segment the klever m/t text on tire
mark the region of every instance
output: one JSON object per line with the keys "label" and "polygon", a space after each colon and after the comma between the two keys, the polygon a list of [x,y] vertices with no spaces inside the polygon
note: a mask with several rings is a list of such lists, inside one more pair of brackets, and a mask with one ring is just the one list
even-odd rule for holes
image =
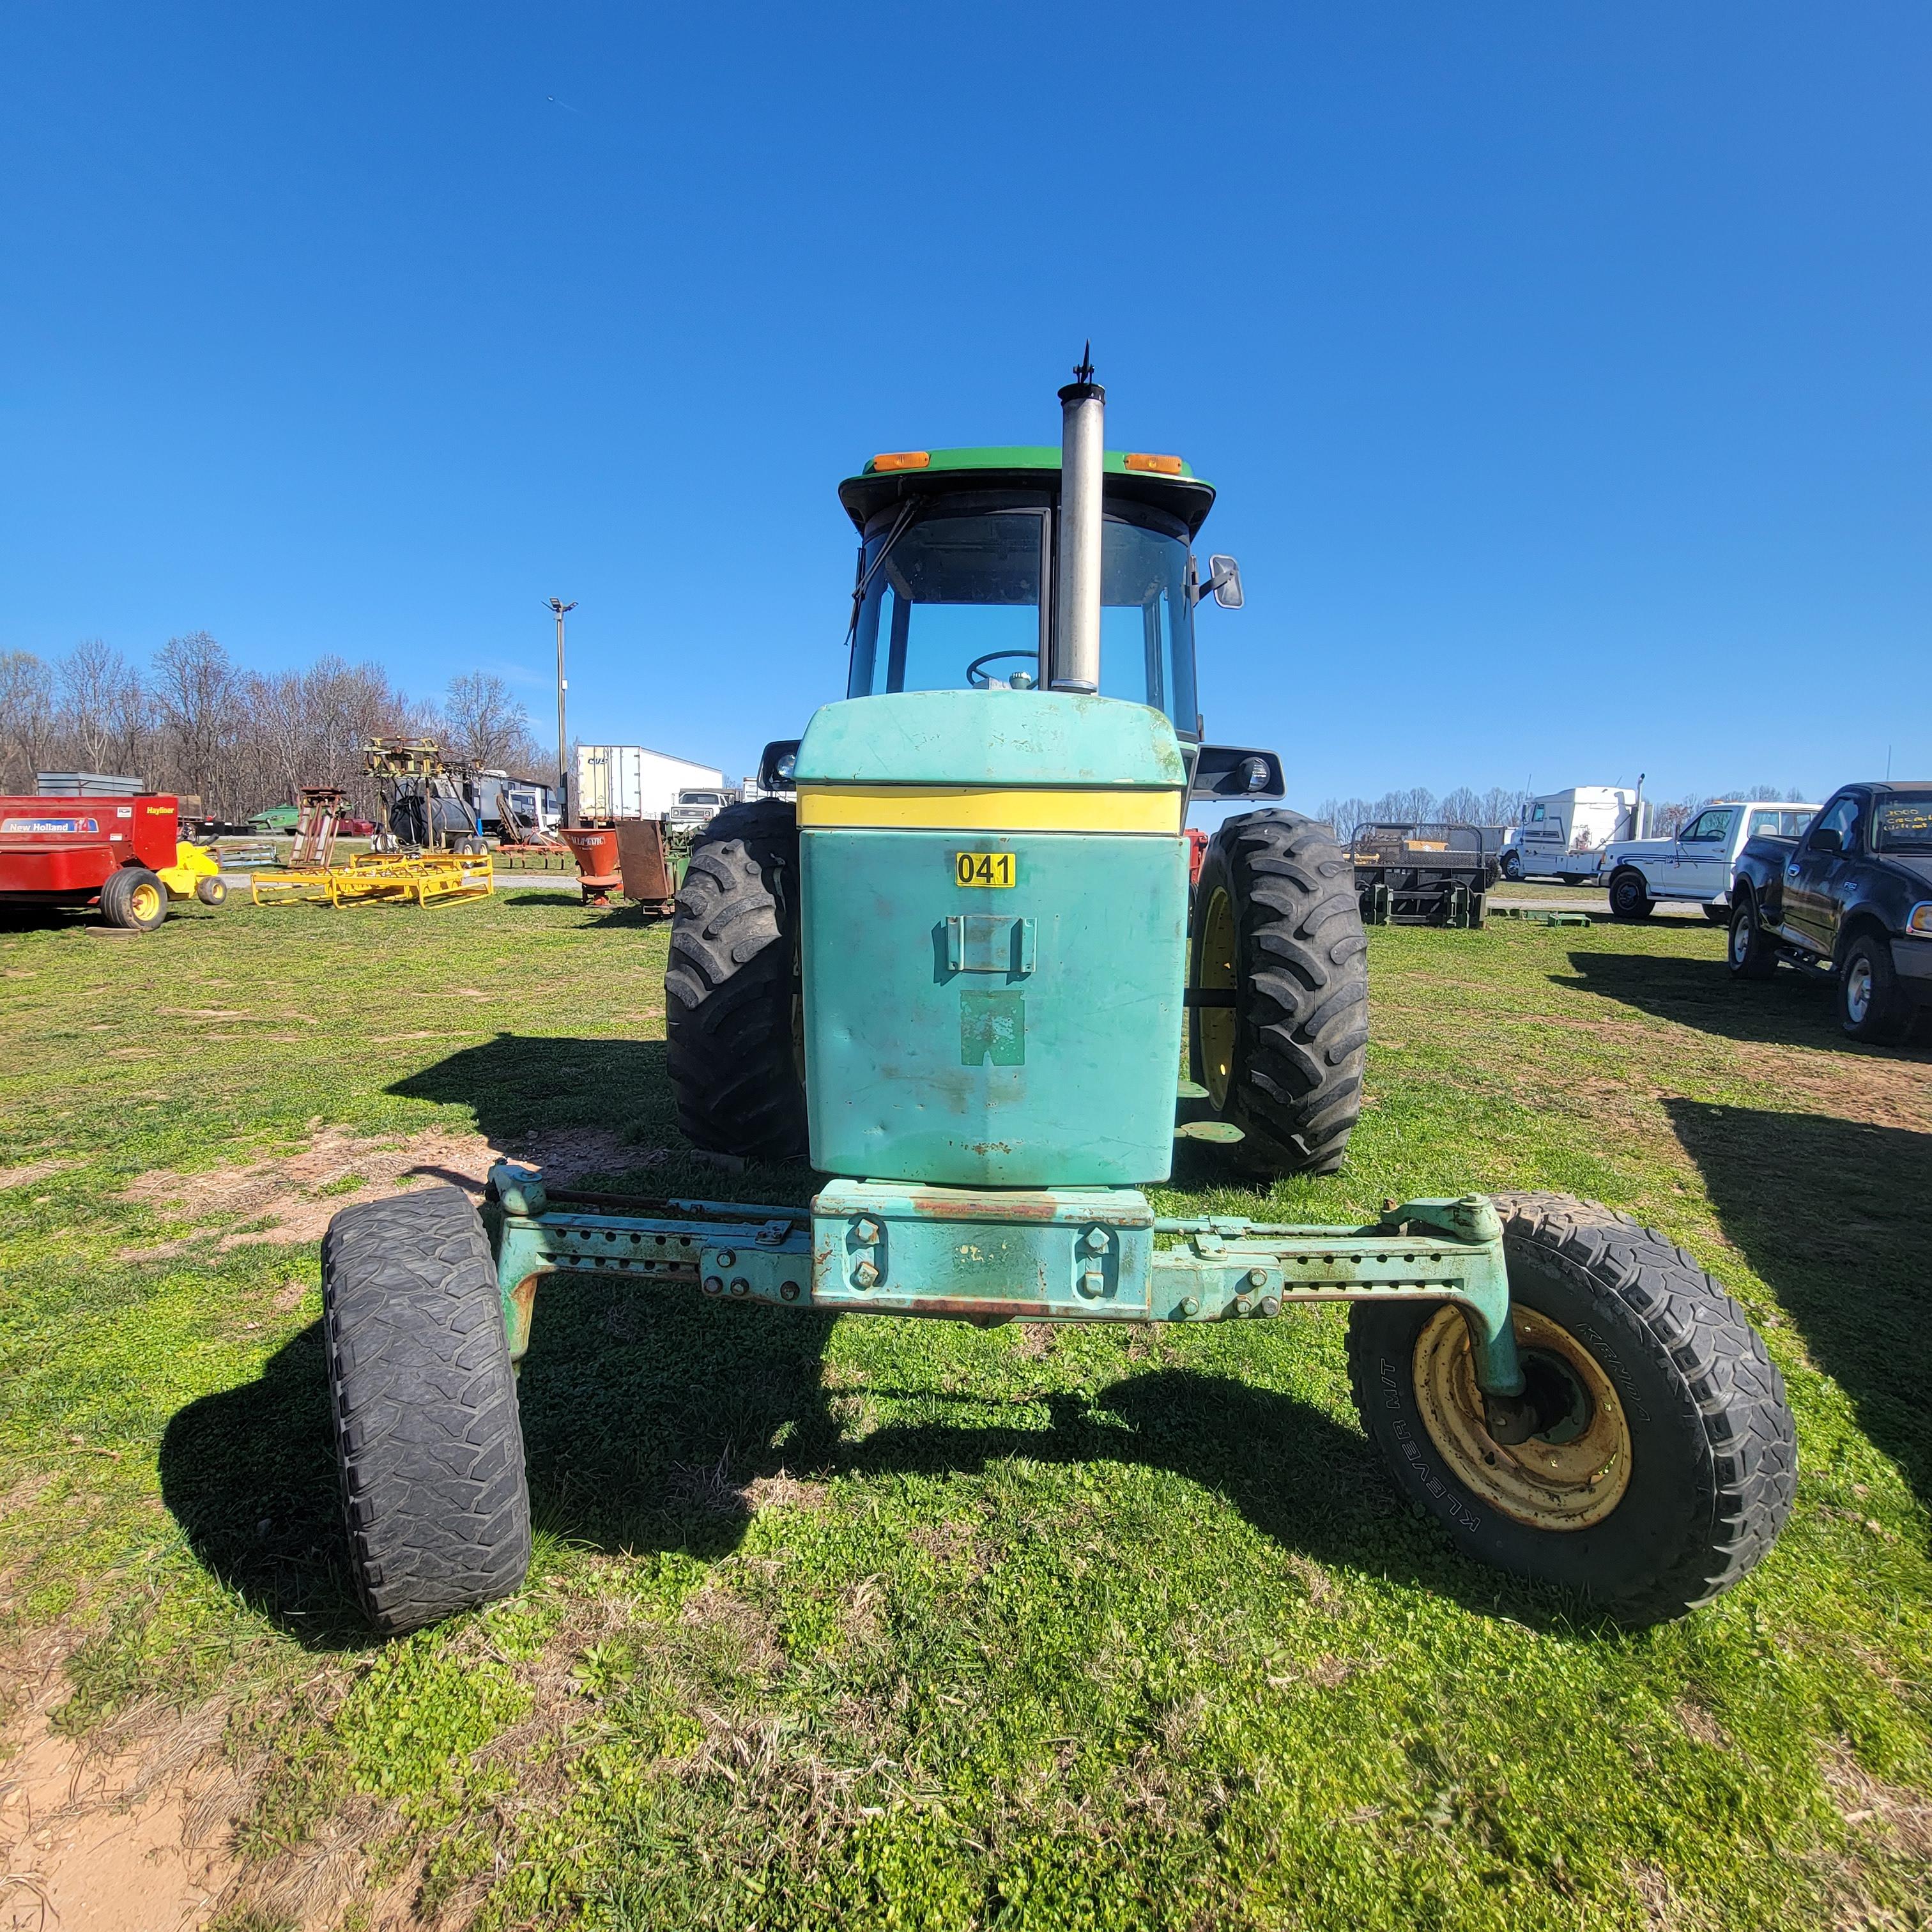
{"label": "klever m/t text on tire", "polygon": [[1439,1520],[1465,1552],[1517,1575],[1567,1588],[1618,1621],[1637,1627],[1672,1618],[1730,1588],[1762,1558],[1789,1514],[1796,1484],[1796,1435],[1781,1378],[1740,1309],[1688,1254],[1624,1215],[1558,1195],[1498,1196],[1517,1343],[1525,1368],[1528,1433],[1514,1443],[1491,1436],[1460,1311],[1426,1304],[1365,1302],[1352,1308],[1348,1344],[1352,1381],[1361,1419],[1404,1496]]}
{"label": "klever m/t text on tire", "polygon": [[674,913],[666,974],[667,1062],[680,1130],[700,1148],[745,1157],[782,1161],[806,1155],[808,1136],[797,968],[800,912],[800,845],[795,807],[788,801],[766,799],[718,812],[692,850]]}
{"label": "klever m/t text on tire", "polygon": [[474,1207],[460,1189],[445,1186],[346,1208],[332,1220],[322,1246],[324,1340],[351,1566],[360,1600],[379,1631],[399,1634],[514,1592],[523,1582],[530,1552],[530,1512],[514,1381],[492,1252]]}
{"label": "klever m/t text on tire", "polygon": [[1244,1138],[1228,1150],[1240,1165],[1262,1174],[1324,1173],[1338,1168],[1359,1112],[1368,1028],[1366,951],[1352,863],[1327,827],[1292,812],[1270,810],[1228,820],[1210,839],[1194,895],[1190,950],[1191,983],[1202,993],[1232,998],[1190,1009],[1192,1067],[1217,1116],[1241,1129]]}

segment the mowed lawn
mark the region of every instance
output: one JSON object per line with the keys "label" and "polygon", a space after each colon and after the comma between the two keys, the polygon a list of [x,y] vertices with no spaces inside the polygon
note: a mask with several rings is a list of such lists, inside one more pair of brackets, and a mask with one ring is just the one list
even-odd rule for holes
{"label": "mowed lawn", "polygon": [[1551,1186],[1628,1208],[1691,1249],[1758,1321],[1790,1385],[1802,1460],[1796,1513],[1770,1559],[1730,1598],[1676,1624],[1637,1634],[1576,1625],[1550,1600],[1459,1557],[1396,1502],[1352,1415],[1339,1308],[1212,1330],[993,1328],[749,1310],[602,1280],[544,1286],[520,1390],[540,1538],[529,1586],[513,1600],[394,1643],[374,1642],[346,1598],[320,1352],[317,1228],[338,1201],[476,1167],[482,1144],[566,1155],[597,1185],[803,1202],[805,1171],[719,1172],[682,1147],[662,1078],[664,927],[512,886],[492,902],[432,910],[190,909],[147,938],[101,938],[75,924],[0,934],[0,1636],[18,1738],[51,1702],[56,1729],[140,1777],[212,1858],[224,1927],[1043,1928],[1720,1928],[1924,1924],[1932,1892],[1932,1055],[1849,1046],[1819,988],[1729,982],[1720,932],[1700,924],[1373,932],[1370,1104],[1342,1174],[1257,1194],[1191,1146],[1160,1204],[1353,1220],[1392,1196]]}

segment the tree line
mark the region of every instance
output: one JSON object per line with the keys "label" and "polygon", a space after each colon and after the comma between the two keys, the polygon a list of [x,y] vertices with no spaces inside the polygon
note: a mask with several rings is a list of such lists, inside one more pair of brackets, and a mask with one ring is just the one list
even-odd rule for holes
{"label": "tree line", "polygon": [[304,670],[266,674],[243,670],[213,635],[199,631],[169,638],[142,668],[98,638],[51,663],[26,651],[0,652],[0,793],[32,794],[38,772],[89,770],[136,777],[152,790],[198,797],[204,814],[235,821],[293,797],[302,785],[336,785],[364,810],[374,804],[362,748],[376,735],[434,737],[450,761],[528,776],[549,758],[532,736],[526,710],[496,674],[476,671],[452,678],[440,700],[416,700],[393,685],[382,666],[325,655]]}
{"label": "tree line", "polygon": [[[1377,821],[1401,824],[1453,823],[1506,827],[1523,824],[1535,794],[1496,786],[1481,793],[1463,786],[1438,797],[1425,787],[1389,791],[1372,801],[1362,797],[1327,798],[1312,815],[1328,824],[1346,842],[1356,827]],[[1791,788],[1760,784],[1707,793],[1694,793],[1676,801],[1652,801],[1648,836],[1672,836],[1712,796],[1753,801],[1796,801],[1803,794]]]}

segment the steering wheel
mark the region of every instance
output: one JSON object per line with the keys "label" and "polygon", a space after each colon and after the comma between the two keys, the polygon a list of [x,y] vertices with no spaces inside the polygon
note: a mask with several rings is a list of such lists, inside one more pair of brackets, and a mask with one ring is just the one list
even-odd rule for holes
{"label": "steering wheel", "polygon": [[991,663],[1004,658],[1023,658],[1037,663],[1039,654],[1037,650],[1008,649],[989,652],[974,660],[967,668],[966,674],[969,684],[977,688],[989,688],[991,680],[982,668]]}

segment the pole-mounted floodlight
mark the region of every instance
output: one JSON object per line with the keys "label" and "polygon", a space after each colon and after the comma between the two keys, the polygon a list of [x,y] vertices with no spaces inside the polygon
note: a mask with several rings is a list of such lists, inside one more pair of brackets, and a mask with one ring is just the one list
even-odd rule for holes
{"label": "pole-mounted floodlight", "polygon": [[566,718],[566,694],[568,688],[565,670],[565,614],[578,607],[575,599],[567,603],[554,597],[546,600],[546,607],[554,614],[556,636],[557,728],[557,752],[559,778],[559,808],[561,823],[570,822]]}

